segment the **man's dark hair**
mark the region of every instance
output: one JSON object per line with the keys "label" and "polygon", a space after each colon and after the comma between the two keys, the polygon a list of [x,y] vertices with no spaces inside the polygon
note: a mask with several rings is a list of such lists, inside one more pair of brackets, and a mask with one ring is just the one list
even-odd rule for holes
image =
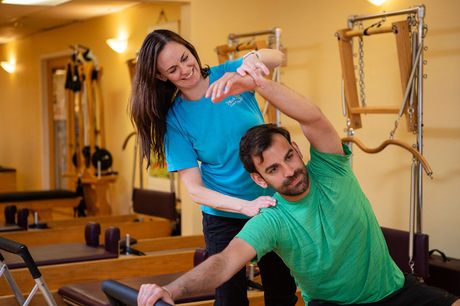
{"label": "man's dark hair", "polygon": [[263,152],[271,146],[272,144],[273,135],[277,134],[281,135],[287,139],[290,144],[291,142],[291,138],[289,132],[285,129],[274,124],[265,124],[256,126],[249,129],[241,139],[240,144],[240,158],[245,168],[249,173],[253,173],[257,172],[253,161],[253,157],[259,157],[263,163]]}

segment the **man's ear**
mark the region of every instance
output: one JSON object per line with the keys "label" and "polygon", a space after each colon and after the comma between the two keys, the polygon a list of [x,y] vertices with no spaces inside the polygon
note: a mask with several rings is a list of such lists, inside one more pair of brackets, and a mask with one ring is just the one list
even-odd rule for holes
{"label": "man's ear", "polygon": [[159,73],[158,72],[155,76],[156,78],[162,81],[167,81],[167,78],[163,75]]}
{"label": "man's ear", "polygon": [[253,173],[250,174],[250,175],[252,179],[255,183],[263,188],[268,188],[268,184],[267,183],[262,177],[259,173],[255,172]]}
{"label": "man's ear", "polygon": [[295,151],[297,151],[297,152],[302,160],[303,158],[303,156],[297,144],[293,141],[291,143]]}

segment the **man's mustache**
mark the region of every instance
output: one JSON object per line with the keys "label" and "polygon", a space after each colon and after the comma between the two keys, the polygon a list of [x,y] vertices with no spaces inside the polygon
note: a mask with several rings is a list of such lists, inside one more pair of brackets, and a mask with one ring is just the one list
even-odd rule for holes
{"label": "man's mustache", "polygon": [[297,169],[292,176],[288,178],[283,182],[283,186],[286,187],[290,185],[293,181],[297,179],[298,176],[304,175],[304,170],[302,169]]}

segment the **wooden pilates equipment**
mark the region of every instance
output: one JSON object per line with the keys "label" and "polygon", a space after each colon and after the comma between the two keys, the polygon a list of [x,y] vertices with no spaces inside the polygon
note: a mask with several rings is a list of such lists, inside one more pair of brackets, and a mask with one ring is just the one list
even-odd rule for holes
{"label": "wooden pilates equipment", "polygon": [[342,138],[342,142],[349,143],[353,143],[357,145],[361,150],[367,153],[373,154],[378,153],[384,150],[387,146],[392,145],[400,147],[409,152],[421,163],[427,175],[431,177],[433,172],[430,166],[424,157],[417,150],[405,143],[401,141],[392,139],[387,139],[377,147],[373,148],[369,148],[364,145],[357,137],[349,137],[351,136]]}
{"label": "wooden pilates equipment", "polygon": [[[85,228],[86,224],[82,225],[76,225],[46,229],[23,231],[1,233],[3,237],[22,243],[30,247],[52,244],[80,242],[85,243]],[[115,226],[119,228],[121,232],[121,237],[128,233],[133,237],[140,239],[169,236],[171,233],[170,221],[162,218],[152,217],[150,220],[140,222],[126,221],[105,223],[101,223],[101,232],[104,233],[105,229],[111,226]],[[105,241],[103,235],[101,237],[101,242]]]}
{"label": "wooden pilates equipment", "polygon": [[[349,144],[354,143],[366,153],[377,153],[389,145],[395,145],[403,148],[412,154],[409,231],[409,264],[413,272],[414,263],[413,259],[414,245],[414,233],[422,234],[423,182],[423,168],[429,177],[432,177],[432,171],[423,155],[423,82],[424,76],[423,71],[424,61],[423,57],[424,43],[427,27],[424,23],[425,8],[422,4],[411,8],[392,12],[384,12],[372,15],[350,16],[348,20],[348,28],[336,32],[340,55],[343,82],[342,105],[344,114],[347,118],[347,137],[342,140]],[[364,86],[363,55],[362,43],[363,37],[391,32],[395,36],[403,98],[400,108],[367,106],[365,102]],[[358,139],[354,138],[355,130],[362,127],[361,114],[394,114],[398,114],[394,126],[390,133],[389,139],[376,148],[366,148]],[[403,113],[406,117],[409,131],[413,132],[416,136],[416,143],[412,146],[393,139]],[[353,58],[353,38],[358,38],[359,64],[359,78],[361,105],[358,96]],[[405,20],[395,22],[389,27],[382,26],[388,17],[405,16]],[[363,21],[381,19],[364,29]]]}
{"label": "wooden pilates equipment", "polygon": [[[30,197],[25,196],[21,199],[22,192],[5,194],[0,197],[0,209],[3,211],[0,215],[0,221],[4,220],[3,208],[9,205],[13,205],[17,207],[17,209],[26,208],[33,212],[37,212],[41,222],[44,221],[52,220],[55,212],[60,209],[64,209],[71,212],[77,206],[81,199],[75,193],[72,197],[72,192],[64,191],[38,191],[37,194],[45,194],[45,196],[41,196],[34,199]],[[52,193],[54,192],[60,192],[66,195],[60,196],[59,195],[47,197],[46,193]],[[7,198],[10,194],[12,198],[16,195],[16,199],[12,200],[4,200],[1,198]],[[34,192],[24,192],[26,195]]]}
{"label": "wooden pilates equipment", "polygon": [[[240,53],[252,50],[256,50],[264,48],[269,48],[281,50],[282,49],[281,42],[281,28],[276,28],[266,31],[254,32],[239,34],[228,34],[228,44],[217,46],[216,49],[219,63],[223,63],[228,60],[240,57],[240,56],[245,54]],[[277,123],[278,127],[281,123],[280,116],[280,112],[269,103],[269,101],[265,101],[265,105],[259,105],[267,122]],[[280,67],[277,67],[268,77],[279,83],[280,81]],[[256,37],[267,37],[266,40],[256,40]],[[248,39],[240,43],[239,39]]]}
{"label": "wooden pilates equipment", "polygon": [[[150,242],[151,247],[157,250],[148,253],[147,256],[121,256],[115,259],[110,259],[57,265],[43,266],[40,269],[47,282],[48,286],[50,290],[56,290],[65,285],[99,280],[101,281],[110,278],[122,278],[182,272],[190,270],[193,266],[194,249],[205,245],[202,240],[194,236],[189,237],[186,236],[182,237],[172,237],[169,244],[162,238],[159,243],[167,248],[156,246],[154,242]],[[31,285],[30,274],[28,270],[24,268],[11,270],[13,277],[19,285],[23,292],[27,290]],[[0,280],[0,296],[11,295],[8,287],[3,280]],[[181,246],[179,249],[175,247],[174,242]],[[189,244],[186,240],[190,240]]]}
{"label": "wooden pilates equipment", "polygon": [[[107,198],[110,184],[116,181],[117,177],[115,172],[111,172],[112,158],[109,152],[105,150],[104,107],[100,85],[102,73],[102,69],[98,64],[96,59],[88,48],[80,45],[71,46],[74,52],[67,66],[66,91],[66,96],[68,108],[67,133],[68,144],[66,176],[74,177],[82,187],[88,215],[103,215],[111,213],[111,208]],[[71,167],[72,163],[76,167],[75,172]]]}

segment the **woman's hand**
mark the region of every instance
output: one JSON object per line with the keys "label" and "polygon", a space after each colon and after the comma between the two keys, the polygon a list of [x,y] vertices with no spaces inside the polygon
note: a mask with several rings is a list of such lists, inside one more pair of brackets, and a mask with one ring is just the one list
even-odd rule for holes
{"label": "woman's hand", "polygon": [[250,217],[252,217],[260,213],[260,209],[268,207],[275,206],[276,205],[276,201],[277,200],[272,197],[268,196],[261,196],[252,201],[249,201],[248,204],[243,206],[241,210],[241,213]]}
{"label": "woman's hand", "polygon": [[174,305],[174,300],[173,302],[172,297],[169,292],[163,287],[159,286],[155,284],[143,284],[140,288],[138,295],[137,302],[139,306],[150,306],[154,305],[157,301],[161,299],[169,304]]}
{"label": "woman's hand", "polygon": [[245,55],[242,64],[236,71],[239,75],[243,76],[250,75],[254,80],[257,86],[260,86],[260,79],[269,74],[270,72],[267,66],[260,60],[259,55],[257,51],[253,51]]}
{"label": "woman's hand", "polygon": [[[244,77],[236,73],[225,73],[222,77],[211,84],[208,89],[205,95],[206,99],[210,97],[213,102],[218,102],[222,101],[226,97],[239,94],[248,91],[254,91],[258,86],[255,82],[254,78],[248,75]],[[257,73],[260,77],[260,78],[265,79],[261,75],[260,69]]]}

